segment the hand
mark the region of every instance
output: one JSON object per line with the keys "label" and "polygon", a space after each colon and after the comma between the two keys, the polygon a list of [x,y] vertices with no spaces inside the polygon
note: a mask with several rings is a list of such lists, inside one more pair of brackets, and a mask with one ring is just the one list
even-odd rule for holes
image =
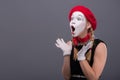
{"label": "hand", "polygon": [[89,42],[80,49],[82,50],[79,51],[77,55],[78,55],[78,59],[79,61],[84,60],[86,59],[85,54],[89,48],[90,49],[92,46],[92,41]]}
{"label": "hand", "polygon": [[71,54],[72,46],[72,42],[71,41],[68,43],[64,43],[66,42],[62,39],[59,39],[59,37],[56,41],[55,45],[63,51],[63,56],[70,55]]}

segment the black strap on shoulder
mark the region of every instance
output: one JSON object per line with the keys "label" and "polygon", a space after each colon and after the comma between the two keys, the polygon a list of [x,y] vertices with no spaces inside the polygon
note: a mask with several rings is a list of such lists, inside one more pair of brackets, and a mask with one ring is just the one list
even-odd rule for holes
{"label": "black strap on shoulder", "polygon": [[103,41],[99,39],[95,39],[93,45],[92,50],[92,54],[90,64],[91,67],[93,64],[94,58],[95,50],[97,46],[100,42],[101,42],[105,43]]}

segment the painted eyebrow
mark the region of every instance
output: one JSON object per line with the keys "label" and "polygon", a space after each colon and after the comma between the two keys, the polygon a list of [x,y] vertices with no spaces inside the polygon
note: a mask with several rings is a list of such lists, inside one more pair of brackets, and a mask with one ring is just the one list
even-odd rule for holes
{"label": "painted eyebrow", "polygon": [[[82,18],[83,18],[83,16],[79,14],[78,16]],[[72,15],[71,18],[73,17]]]}
{"label": "painted eyebrow", "polygon": [[83,17],[82,15],[78,15],[78,16]]}
{"label": "painted eyebrow", "polygon": [[84,17],[83,16],[79,14],[78,16],[83,20],[84,20]]}

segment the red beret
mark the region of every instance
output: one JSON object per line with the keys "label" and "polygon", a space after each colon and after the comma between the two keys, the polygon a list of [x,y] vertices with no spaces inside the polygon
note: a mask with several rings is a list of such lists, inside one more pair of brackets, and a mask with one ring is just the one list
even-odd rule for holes
{"label": "red beret", "polygon": [[86,8],[88,7],[78,5],[78,6],[73,7],[70,12],[69,15],[69,20],[71,20],[71,16],[73,12],[78,11],[82,12],[85,16],[87,20],[91,23],[93,30],[97,29],[96,28],[96,23],[97,25],[96,19],[94,15],[90,10],[91,9]]}

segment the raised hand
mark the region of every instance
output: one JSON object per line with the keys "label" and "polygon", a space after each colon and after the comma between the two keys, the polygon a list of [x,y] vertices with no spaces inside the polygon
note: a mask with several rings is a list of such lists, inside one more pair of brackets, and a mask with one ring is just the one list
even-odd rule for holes
{"label": "raised hand", "polygon": [[63,56],[70,55],[71,54],[72,46],[72,42],[70,40],[68,43],[64,43],[66,42],[62,39],[58,38],[56,41],[55,45],[63,51]]}
{"label": "raised hand", "polygon": [[94,42],[90,41],[85,45],[84,45],[78,53],[78,59],[79,61],[84,60],[86,59],[85,54],[89,48],[90,49],[92,47],[92,43]]}

